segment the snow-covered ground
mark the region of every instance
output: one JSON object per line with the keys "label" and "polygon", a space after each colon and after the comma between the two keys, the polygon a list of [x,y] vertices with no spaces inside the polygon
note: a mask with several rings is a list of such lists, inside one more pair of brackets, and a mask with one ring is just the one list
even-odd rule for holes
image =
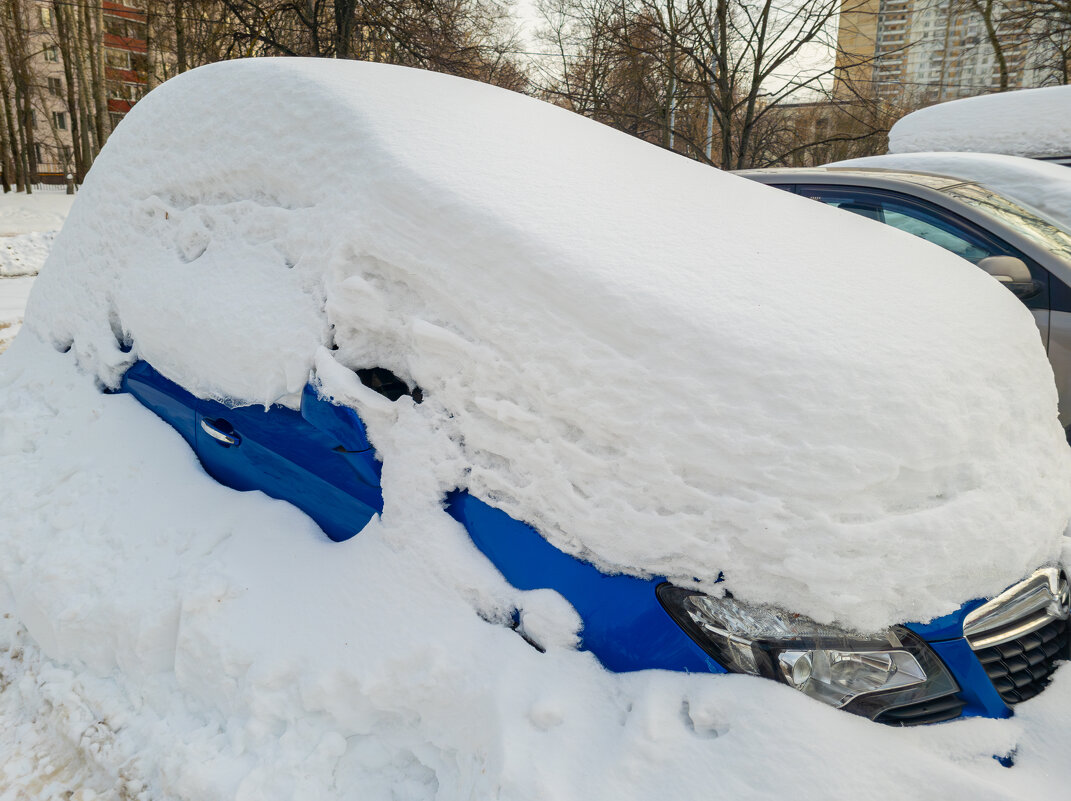
{"label": "snow-covered ground", "polygon": [[20,329],[25,308],[29,293],[35,279],[31,275],[22,277],[0,278],[0,353],[4,350]]}
{"label": "snow-covered ground", "polygon": [[[518,799],[823,799],[865,796],[955,799],[1062,797],[1071,779],[1071,676],[1066,667],[1010,720],[973,719],[914,729],[884,728],[762,679],[649,671],[612,675],[576,646],[576,616],[556,593],[512,589],[441,507],[442,491],[463,485],[540,526],[558,544],[616,569],[712,579],[722,567],[733,592],[863,628],[941,614],[975,594],[995,593],[1043,560],[1065,561],[1071,463],[1056,418],[1055,390],[1029,314],[999,285],[939,249],[894,231],[690,162],[526,98],[451,79],[375,65],[260,60],[192,72],[143,99],[110,140],[34,288],[25,328],[0,361],[0,798],[87,801],[228,799],[266,801]],[[325,390],[359,408],[383,462],[384,512],[358,536],[337,545],[294,507],[256,492],[236,493],[208,477],[181,436],[129,396],[100,392],[140,356],[204,395],[289,404],[314,369]],[[387,404],[354,381],[349,367],[385,365],[424,388],[425,402]],[[515,612],[542,654],[509,627]]]}
{"label": "snow-covered ground", "polygon": [[74,200],[74,196],[66,194],[63,187],[40,187],[30,195],[14,192],[0,195],[0,277],[36,274],[44,262],[55,235],[62,225]]}
{"label": "snow-covered ground", "polygon": [[67,195],[64,187],[42,186],[28,196],[21,192],[0,193],[0,237],[12,236],[34,232],[55,232],[61,228],[75,198],[75,195]]}
{"label": "snow-covered ground", "polygon": [[45,261],[56,232],[32,232],[29,233],[0,237],[0,277],[36,275]]}
{"label": "snow-covered ground", "polygon": [[19,330],[33,279],[45,261],[55,236],[69,212],[74,196],[66,195],[63,190],[51,187],[40,189],[30,195],[13,192],[0,195],[0,353],[4,350]]}

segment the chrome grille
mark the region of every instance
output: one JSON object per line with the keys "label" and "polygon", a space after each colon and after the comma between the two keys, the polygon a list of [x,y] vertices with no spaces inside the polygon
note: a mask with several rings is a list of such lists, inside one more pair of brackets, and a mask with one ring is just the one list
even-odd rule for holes
{"label": "chrome grille", "polygon": [[1067,619],[1056,619],[1037,630],[1020,638],[975,652],[1002,699],[1011,706],[1035,696],[1044,688],[1055,669],[1059,660],[1068,658],[1069,628]]}
{"label": "chrome grille", "polygon": [[1057,567],[1039,569],[1031,576],[970,613],[964,620],[964,635],[1002,699],[1010,706],[1036,696],[1047,684],[1059,661],[1069,658],[1071,592],[1065,575]]}

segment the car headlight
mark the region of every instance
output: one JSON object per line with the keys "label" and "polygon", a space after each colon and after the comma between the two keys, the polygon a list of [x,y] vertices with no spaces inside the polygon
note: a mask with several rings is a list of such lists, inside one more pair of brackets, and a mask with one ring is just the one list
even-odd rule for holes
{"label": "car headlight", "polygon": [[740,603],[730,597],[717,598],[664,583],[657,588],[657,596],[666,611],[698,645],[729,671],[766,677],[784,683],[824,703],[872,718],[886,710],[958,692],[959,687],[944,665],[919,637],[903,627],[894,627],[877,635],[863,636],[774,608]]}

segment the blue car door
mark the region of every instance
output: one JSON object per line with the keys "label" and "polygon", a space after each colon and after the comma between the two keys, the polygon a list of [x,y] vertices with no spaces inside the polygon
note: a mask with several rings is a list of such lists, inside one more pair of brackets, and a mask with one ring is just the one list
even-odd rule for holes
{"label": "blue car door", "polygon": [[177,384],[164,377],[144,361],[138,361],[129,368],[122,379],[121,391],[129,393],[181,433],[191,447],[195,447],[197,398]]}
{"label": "blue car door", "polygon": [[[331,539],[341,542],[359,532],[374,514],[382,510],[382,497],[379,485],[379,465],[358,417],[351,410],[333,406],[318,398],[313,387],[305,387],[301,412],[281,406],[246,406],[232,407],[210,400],[197,401],[196,450],[206,470],[220,482],[240,490],[259,490],[270,496],[293,503],[314,519]],[[312,425],[325,419],[334,425]]]}

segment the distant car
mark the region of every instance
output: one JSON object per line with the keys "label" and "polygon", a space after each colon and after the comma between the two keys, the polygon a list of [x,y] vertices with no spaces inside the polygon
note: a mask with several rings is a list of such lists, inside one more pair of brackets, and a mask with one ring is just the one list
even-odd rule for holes
{"label": "distant car", "polygon": [[1060,398],[1061,422],[1067,430],[1071,425],[1071,233],[1017,202],[971,181],[936,174],[871,168],[821,167],[800,169],[767,169],[739,171],[740,175],[891,226],[928,241],[970,261],[1006,285],[1031,310],[1050,358]]}
{"label": "distant car", "polygon": [[1071,166],[1071,87],[1062,85],[985,94],[938,103],[907,114],[894,124],[889,133],[889,153],[901,154],[932,151],[953,151],[1012,155],[1031,158]]}
{"label": "distant car", "polygon": [[914,152],[863,157],[822,165],[827,167],[879,169],[937,174],[976,183],[1014,201],[1071,231],[1071,170],[1053,161],[992,153],[948,152]]}

